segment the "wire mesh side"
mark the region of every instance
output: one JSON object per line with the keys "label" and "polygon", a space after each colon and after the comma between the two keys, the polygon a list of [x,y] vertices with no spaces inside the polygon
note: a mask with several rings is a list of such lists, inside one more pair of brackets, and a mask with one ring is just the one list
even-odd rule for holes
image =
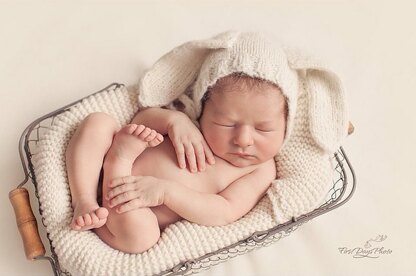
{"label": "wire mesh side", "polygon": [[[285,229],[278,231],[272,235],[268,236],[261,241],[254,241],[253,236],[245,240],[238,242],[238,244],[227,247],[220,250],[220,252],[211,255],[203,258],[199,260],[193,260],[188,263],[190,264],[184,263],[184,271],[183,275],[189,275],[201,272],[210,268],[215,265],[219,264],[237,256],[245,254],[257,249],[268,246],[288,236],[299,227],[302,223],[296,223]],[[176,274],[166,274],[169,275],[178,275]]]}
{"label": "wire mesh side", "polygon": [[[19,142],[19,152],[25,177],[23,181],[18,186],[19,188],[26,184],[30,178],[34,188],[34,192],[39,204],[38,203],[39,209],[38,209],[41,219],[42,224],[46,229],[45,219],[42,210],[38,190],[38,184],[36,179],[36,175],[34,171],[34,166],[32,159],[38,152],[38,144],[41,139],[53,126],[58,115],[69,110],[71,107],[85,99],[94,95],[110,89],[115,89],[124,85],[121,84],[112,83],[103,89],[56,110],[41,117],[35,120],[25,128],[21,136]],[[43,256],[36,259],[41,260],[47,259],[51,264],[54,275],[72,275],[68,272],[61,268],[51,240],[48,232],[45,233],[48,240],[51,256]]]}

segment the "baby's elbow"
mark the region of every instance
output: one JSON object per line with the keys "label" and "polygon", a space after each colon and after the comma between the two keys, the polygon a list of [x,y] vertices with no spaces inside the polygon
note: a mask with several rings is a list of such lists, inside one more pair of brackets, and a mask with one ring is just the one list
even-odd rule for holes
{"label": "baby's elbow", "polygon": [[217,205],[217,209],[213,216],[212,215],[209,222],[209,226],[224,226],[232,223],[238,220],[241,216],[241,215],[237,208],[234,207],[231,201],[225,198],[222,198],[222,203]]}
{"label": "baby's elbow", "polygon": [[224,211],[225,216],[224,217],[224,225],[230,224],[238,220],[241,216],[240,214],[231,208],[226,208],[228,209]]}
{"label": "baby's elbow", "polygon": [[227,210],[224,209],[217,213],[216,215],[212,216],[210,220],[205,222],[204,224],[207,226],[224,226],[232,223],[236,221],[231,211]]}
{"label": "baby's elbow", "polygon": [[234,222],[235,221],[228,217],[218,217],[214,219],[208,226],[224,226],[230,224]]}

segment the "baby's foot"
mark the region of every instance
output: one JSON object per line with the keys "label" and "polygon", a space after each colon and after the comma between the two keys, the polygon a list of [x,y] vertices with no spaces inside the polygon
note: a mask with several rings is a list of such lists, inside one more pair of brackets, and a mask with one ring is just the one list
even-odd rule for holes
{"label": "baby's foot", "polygon": [[125,161],[132,162],[148,147],[154,147],[160,144],[164,140],[163,136],[154,130],[142,125],[130,124],[122,128],[119,132],[115,134],[111,147],[107,155],[120,159]]}
{"label": "baby's foot", "polygon": [[105,224],[109,213],[107,209],[99,206],[97,202],[93,202],[89,203],[85,202],[80,202],[74,206],[74,215],[71,223],[71,227],[73,230],[82,231],[97,228],[99,228]]}

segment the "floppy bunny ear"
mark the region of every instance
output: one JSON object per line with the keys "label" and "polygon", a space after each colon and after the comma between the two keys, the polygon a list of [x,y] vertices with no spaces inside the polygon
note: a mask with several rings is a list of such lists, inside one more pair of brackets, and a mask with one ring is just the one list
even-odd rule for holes
{"label": "floppy bunny ear", "polygon": [[348,116],[344,91],[339,77],[333,72],[315,60],[310,57],[303,56],[294,50],[286,49],[290,67],[297,70],[300,75],[304,78],[309,101],[309,123],[311,134],[313,138],[320,148],[327,152],[332,153],[340,146],[343,140],[347,135],[349,121]]}
{"label": "floppy bunny ear", "polygon": [[218,35],[210,39],[191,41],[181,45],[175,48],[160,58],[145,74],[139,83],[138,99],[140,107],[161,106],[169,104],[174,100],[180,97],[186,97],[186,95],[182,95],[190,84],[194,81],[204,60],[209,53],[213,50],[230,48],[238,36],[239,32],[229,31]]}

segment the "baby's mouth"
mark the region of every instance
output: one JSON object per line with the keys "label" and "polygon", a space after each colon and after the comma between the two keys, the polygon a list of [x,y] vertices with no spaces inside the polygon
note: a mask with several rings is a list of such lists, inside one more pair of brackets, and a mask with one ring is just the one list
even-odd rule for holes
{"label": "baby's mouth", "polygon": [[249,154],[243,153],[234,153],[234,155],[236,155],[242,158],[249,159],[254,157],[254,156]]}

